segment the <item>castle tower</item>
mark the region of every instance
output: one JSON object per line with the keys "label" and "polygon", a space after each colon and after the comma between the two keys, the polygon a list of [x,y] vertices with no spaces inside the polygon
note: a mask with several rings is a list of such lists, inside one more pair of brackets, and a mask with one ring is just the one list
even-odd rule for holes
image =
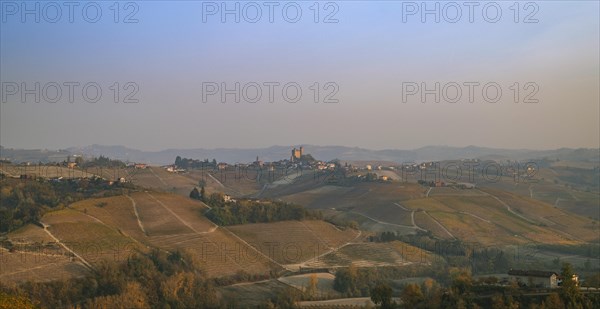
{"label": "castle tower", "polygon": [[295,159],[300,159],[302,156],[303,149],[301,146],[299,149],[295,148],[294,147],[291,151],[291,161],[293,162],[297,160]]}

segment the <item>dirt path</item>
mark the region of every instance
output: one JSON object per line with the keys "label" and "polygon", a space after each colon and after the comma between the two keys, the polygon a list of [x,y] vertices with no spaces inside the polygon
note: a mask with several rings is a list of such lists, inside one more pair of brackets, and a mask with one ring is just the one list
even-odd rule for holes
{"label": "dirt path", "polygon": [[217,179],[209,173],[207,173],[210,178],[217,183],[220,187],[225,188],[225,186]]}
{"label": "dirt path", "polygon": [[198,234],[207,233],[206,231],[204,232],[200,232],[196,230],[189,224],[185,221],[178,215],[169,208],[161,201],[151,194],[147,192],[146,193],[146,194],[156,201],[161,206],[168,211],[175,217],[183,224],[187,227],[191,229],[194,233]]}
{"label": "dirt path", "polygon": [[44,231],[54,240],[66,250],[68,251],[76,257],[86,266],[90,269],[94,269],[93,268],[90,263],[88,263],[85,259],[68,247],[48,230],[49,225],[46,224],[42,222],[40,222],[43,226]]}
{"label": "dirt path", "polygon": [[168,187],[168,185],[164,180],[164,179],[156,174],[152,167],[151,166],[150,170],[152,174],[156,177],[162,182],[164,186]]}
{"label": "dirt path", "polygon": [[257,249],[246,241],[235,234],[225,227],[221,227],[221,228],[229,233],[234,237],[259,254],[268,260],[281,267],[289,271],[293,271],[293,270],[281,264],[265,254]]}
{"label": "dirt path", "polygon": [[432,187],[429,187],[429,188],[426,193],[425,196],[425,197],[429,197],[429,195],[432,189]]}
{"label": "dirt path", "polygon": [[260,197],[267,188],[268,190],[269,185],[268,183],[266,184],[264,184],[261,190],[256,194],[256,198],[260,198]]}
{"label": "dirt path", "polygon": [[290,265],[296,266],[300,268],[305,267],[307,263],[317,260],[324,256],[336,251],[346,246],[351,244],[362,235],[362,231],[358,229],[358,233],[356,237],[349,241],[344,244],[341,245],[336,248],[333,248],[324,253],[319,255],[315,257],[313,257],[308,260],[301,263],[296,264],[292,264]]}
{"label": "dirt path", "polygon": [[128,195],[125,196],[131,201],[132,205],[136,218],[138,225],[142,231],[146,236],[148,236],[147,232],[146,232],[142,223],[139,216],[137,209],[137,205],[134,199],[132,198]]}
{"label": "dirt path", "polygon": [[419,228],[415,226],[403,225],[391,223],[386,222],[378,220],[364,214],[358,212],[352,211],[349,212],[354,213],[369,219],[377,223],[387,225],[399,227],[404,228],[410,228],[412,229]]}
{"label": "dirt path", "polygon": [[417,225],[415,221],[414,214],[415,216],[415,211],[407,208],[398,203],[394,203],[394,205],[395,205],[402,209],[406,211],[410,211],[411,213],[411,220],[412,226],[416,229],[418,229],[424,231],[429,231],[427,230],[422,228]]}
{"label": "dirt path", "polygon": [[508,211],[518,217],[526,221],[531,224],[537,225],[538,223],[531,220],[525,217],[520,214],[515,212],[511,207],[499,198],[492,194],[479,190],[477,190],[483,194],[491,197],[498,201],[501,205],[505,206]]}
{"label": "dirt path", "polygon": [[530,185],[528,189],[530,194],[530,198],[534,199],[533,198],[533,189],[531,185]]}
{"label": "dirt path", "polygon": [[458,213],[465,214],[471,216],[488,223],[492,224],[492,222],[477,215],[467,212],[462,211]]}
{"label": "dirt path", "polygon": [[428,216],[435,222],[436,222],[438,226],[439,226],[451,237],[455,239],[457,239],[453,234],[442,225],[439,221],[429,214],[424,210],[423,212]]}

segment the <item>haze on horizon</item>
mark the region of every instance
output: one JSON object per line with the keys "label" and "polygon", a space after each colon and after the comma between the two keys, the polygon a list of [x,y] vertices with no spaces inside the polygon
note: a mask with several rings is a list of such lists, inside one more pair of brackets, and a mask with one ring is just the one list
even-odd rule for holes
{"label": "haze on horizon", "polygon": [[[271,24],[264,15],[258,23],[222,22],[217,14],[203,22],[203,2],[184,1],[174,4],[162,1],[140,2],[135,23],[115,23],[108,4],[102,2],[103,18],[97,23],[83,22],[78,14],[72,24],[63,16],[58,23],[24,22],[10,15],[0,21],[0,79],[2,83],[20,84],[77,82],[83,85],[92,81],[102,86],[102,100],[89,104],[77,95],[74,103],[66,102],[67,93],[58,103],[34,102],[32,94],[23,103],[19,95],[8,95],[0,105],[0,144],[5,147],[58,149],[96,144],[125,146],[141,150],[154,151],[172,148],[257,148],[275,145],[338,145],[371,149],[413,149],[429,145],[476,146],[513,149],[600,148],[600,91],[599,3],[595,1],[568,2],[564,1],[538,2],[537,23],[515,23],[508,3],[500,2],[504,14],[498,23],[485,22],[479,12],[471,24],[464,15],[458,23],[421,21],[418,15],[402,20],[402,2],[338,2],[337,23],[314,22],[309,2],[299,2],[304,14],[298,23],[285,22],[279,14]],[[266,102],[266,86],[261,101],[235,103],[234,95],[227,95],[225,103],[219,102],[219,95],[210,96],[203,104],[203,83],[226,84],[232,88],[236,81],[244,85],[251,83],[277,82],[281,86],[294,81],[302,87],[302,98],[296,103],[289,103],[276,94],[274,103]],[[434,95],[427,95],[423,103],[418,93],[403,103],[403,84],[434,86],[436,82],[462,85],[466,82],[495,83],[501,86],[502,95],[497,103],[488,103],[477,94],[473,103],[467,102],[467,87],[462,87],[462,98],[458,103],[435,102]],[[115,104],[110,86],[117,82],[121,88],[130,81],[140,87],[134,97],[139,103],[122,103],[129,89],[121,89],[119,103]],[[340,87],[333,97],[338,103],[322,103],[332,88],[323,88],[328,81]],[[539,103],[523,103],[532,88],[522,89],[529,82],[540,87],[531,98]],[[314,103],[311,85],[320,83],[319,103]],[[519,82],[519,103],[515,103],[511,86]],[[324,19],[328,11],[321,7],[319,20]],[[521,10],[520,20],[528,13]]]}

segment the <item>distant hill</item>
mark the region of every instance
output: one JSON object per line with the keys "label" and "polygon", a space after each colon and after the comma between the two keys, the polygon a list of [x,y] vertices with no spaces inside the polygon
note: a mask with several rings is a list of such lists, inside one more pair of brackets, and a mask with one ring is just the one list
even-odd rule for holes
{"label": "distant hill", "polygon": [[[306,153],[310,153],[315,159],[326,160],[338,159],[348,161],[373,161],[410,162],[435,161],[459,159],[525,160],[546,158],[552,160],[580,161],[585,162],[600,163],[600,149],[580,149],[563,148],[552,150],[500,149],[473,146],[461,147],[439,146],[428,146],[412,150],[387,149],[383,150],[372,150],[355,147],[303,145]],[[208,159],[231,163],[242,162],[253,162],[257,156],[263,161],[274,161],[290,157],[292,146],[273,146],[265,148],[247,149],[236,148],[194,149],[169,149],[158,151],[143,151],[121,146],[92,145],[84,147],[75,147],[60,151],[38,150],[20,150],[0,148],[0,157],[10,159],[16,162],[28,161],[33,162],[50,160],[54,157],[64,157],[69,154],[80,154],[90,157],[96,157],[101,155],[128,162],[141,162],[160,165],[173,163],[176,156],[198,159]]]}
{"label": "distant hill", "polygon": [[2,160],[6,159],[10,160],[14,162],[30,162],[34,163],[41,162],[58,162],[66,160],[72,153],[67,150],[58,150],[36,149],[28,149],[30,150],[5,148],[0,145],[0,159]]}

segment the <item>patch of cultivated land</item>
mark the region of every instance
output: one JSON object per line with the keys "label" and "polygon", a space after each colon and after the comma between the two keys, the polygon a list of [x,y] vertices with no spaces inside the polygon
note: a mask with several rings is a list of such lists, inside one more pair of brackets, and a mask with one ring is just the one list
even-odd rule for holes
{"label": "patch of cultivated land", "polygon": [[333,214],[337,216],[344,216],[350,220],[357,221],[364,230],[379,231],[402,230],[402,233],[413,232],[412,226],[411,211],[399,207],[396,203],[402,203],[411,199],[421,197],[424,191],[422,187],[416,184],[391,182],[393,183],[358,183],[352,187],[327,185],[281,197],[285,201],[296,203],[311,208],[329,210],[334,209],[349,214]]}
{"label": "patch of cultivated land", "polygon": [[132,176],[132,181],[137,185],[144,187],[178,194],[187,197],[192,189],[198,186],[198,180],[194,180],[188,177],[183,176],[183,174],[173,173],[166,171],[164,168],[152,166],[145,169],[138,169]]}
{"label": "patch of cultivated land", "polygon": [[309,285],[312,276],[315,276],[317,280],[317,290],[315,294],[316,297],[328,296],[329,297],[341,297],[341,293],[338,292],[333,289],[333,285],[335,277],[335,275],[330,273],[308,273],[299,275],[282,277],[277,280],[291,286],[303,292]]}
{"label": "patch of cultivated land", "polygon": [[134,238],[138,238],[143,237],[144,233],[139,226],[131,199],[125,196],[116,196],[112,197],[95,199],[89,199],[77,202],[71,205],[70,207],[98,219],[108,225],[118,228],[121,232]]}
{"label": "patch of cultivated land", "polygon": [[367,217],[365,215],[350,211],[322,210],[323,215],[327,218],[334,222],[341,224],[345,222],[356,221],[359,225],[361,230],[375,232],[393,231],[402,235],[415,233],[415,229],[413,227],[406,225],[400,225],[392,223],[380,223],[384,221],[382,221]]}
{"label": "patch of cultivated land", "polygon": [[326,185],[304,191],[280,197],[284,200],[297,203],[309,208],[329,209],[332,208],[340,209],[345,208],[357,208],[365,212],[369,212],[382,206],[386,207],[393,203],[419,197],[423,195],[423,188],[415,184],[403,183],[381,183],[377,182],[369,183],[363,183],[361,182],[351,187]]}
{"label": "patch of cultivated land", "polygon": [[353,189],[350,187],[345,187],[329,185],[325,185],[320,187],[301,192],[291,194],[281,198],[286,201],[304,206],[308,208],[329,208],[335,207],[336,204],[327,204],[329,203],[333,203],[343,196],[349,194]]}
{"label": "patch of cultivated land", "polygon": [[439,224],[429,215],[423,211],[416,211],[415,214],[415,221],[416,225],[422,228],[432,232],[434,236],[444,239],[453,239],[454,237],[448,233],[446,231],[443,227]]}
{"label": "patch of cultivated land", "polygon": [[155,201],[172,211],[172,214],[176,216],[188,226],[196,232],[200,233],[204,232],[208,232],[214,229],[217,226],[201,214],[209,208],[204,203],[185,197],[181,197],[176,195],[163,193],[153,193],[151,194]]}
{"label": "patch of cultivated land", "polygon": [[153,246],[170,251],[177,250],[185,250],[193,255],[198,266],[205,271],[208,276],[213,277],[232,275],[240,271],[245,271],[252,274],[268,274],[271,270],[280,271],[281,267],[236,237],[226,229],[218,227],[201,214],[207,208],[205,204],[172,194],[151,192],[140,192],[131,196],[136,203],[141,223],[149,236],[140,238],[139,240]]}
{"label": "patch of cultivated land", "polygon": [[35,165],[27,166],[17,166],[6,164],[0,165],[0,171],[6,173],[11,176],[17,176],[24,175],[35,176],[45,178],[55,178],[59,177],[68,178],[76,178],[91,177],[95,175],[91,170],[84,170],[77,168],[70,168],[59,166],[39,166]]}
{"label": "patch of cultivated land", "polygon": [[460,189],[452,187],[434,187],[436,188],[432,188],[429,194],[430,197],[441,196],[485,196],[481,192],[477,190],[467,189]]}
{"label": "patch of cultivated land", "polygon": [[358,235],[357,231],[350,229],[342,231],[330,224],[323,221],[308,221],[287,221],[270,223],[248,224],[228,227],[228,229],[250,244],[264,254],[281,264],[297,264],[318,256],[328,251],[343,245],[355,239]]}
{"label": "patch of cultivated land", "polygon": [[172,207],[167,207],[151,193],[145,192],[142,192],[131,195],[135,202],[140,219],[148,236],[155,236],[192,233],[194,232],[190,226],[184,221],[173,211],[174,205],[169,205]]}
{"label": "patch of cultivated land", "polygon": [[28,281],[46,281],[61,280],[83,276],[88,273],[88,269],[83,265],[72,259],[67,255],[49,254],[43,251],[31,252],[26,252],[18,251],[12,253],[3,248],[0,248],[0,283],[6,284],[13,283],[22,283]]}
{"label": "patch of cultivated land", "polygon": [[[139,251],[145,252],[151,246],[170,251],[180,250],[189,252],[193,258],[193,262],[210,277],[233,275],[240,271],[268,276],[272,272],[282,271],[283,267],[249,245],[225,228],[219,228],[201,214],[207,207],[202,203],[172,194],[151,192],[140,192],[130,195],[86,200],[75,203],[69,208],[48,213],[41,220],[47,229],[31,225],[9,234],[9,238],[20,241],[17,248],[39,247],[41,242],[54,244],[57,240],[61,243],[54,245],[54,252],[64,255],[75,256],[74,261],[93,266],[101,260],[121,260],[128,257],[132,252]],[[327,227],[321,227],[317,225],[312,227],[319,233],[323,232],[327,240]]]}
{"label": "patch of cultivated land", "polygon": [[279,271],[283,268],[271,261],[265,256],[243,242],[236,238],[226,230],[219,228],[213,232],[204,234],[196,234],[192,233],[163,236],[149,237],[148,242],[152,245],[169,251],[178,250],[182,250],[188,252],[195,258],[194,262],[210,277],[215,277],[232,275],[240,271],[244,271],[253,274],[264,274],[268,275],[270,271]]}
{"label": "patch of cultivated land", "polygon": [[53,242],[54,240],[40,227],[36,225],[32,224],[28,224],[12,232],[7,237],[13,242],[41,243]]}
{"label": "patch of cultivated land", "polygon": [[304,308],[317,308],[321,307],[328,308],[358,308],[362,307],[369,308],[373,308],[375,305],[369,297],[358,297],[356,298],[345,298],[335,299],[316,301],[301,301],[297,303],[297,306]]}
{"label": "patch of cultivated land", "polygon": [[71,254],[60,245],[40,227],[32,224],[29,224],[21,228],[8,234],[7,237],[13,245],[14,252],[10,252],[4,248],[0,248],[0,282],[5,283],[18,283],[30,280],[33,281],[50,281],[82,276],[87,273],[87,268],[76,259],[71,259]]}
{"label": "patch of cultivated land", "polygon": [[227,170],[221,170],[221,171],[210,169],[211,170],[194,169],[181,175],[190,179],[196,183],[200,180],[204,181],[205,185],[205,189],[209,192],[217,191],[236,196],[248,196],[253,195],[260,191],[264,183],[259,179],[257,179],[259,171],[255,168],[249,168],[237,170],[237,171],[233,168],[227,168]]}
{"label": "patch of cultivated land", "polygon": [[399,241],[395,241],[384,243],[356,243],[350,244],[332,252],[307,262],[304,267],[309,268],[326,268],[345,267],[353,264],[358,267],[395,266],[400,266],[415,263],[422,263],[426,264],[431,262],[432,256],[429,252]]}
{"label": "patch of cultivated land", "polygon": [[582,241],[596,241],[599,239],[600,225],[598,221],[573,214],[552,206],[540,201],[523,197],[507,192],[490,189],[481,190],[501,200],[512,208],[516,212],[532,220],[540,223],[547,229],[558,234],[567,239]]}
{"label": "patch of cultivated land", "polygon": [[[68,213],[71,212],[76,214],[80,214],[73,210],[68,210],[58,215],[55,215],[51,223],[46,222],[44,217],[42,222],[48,225],[47,230],[59,240],[63,244],[78,254],[86,261],[92,265],[102,260],[121,260],[125,259],[133,252],[142,248],[137,242],[119,232],[116,228],[109,226],[97,221],[90,221],[86,219],[77,222],[72,220],[75,215]],[[70,220],[63,222],[58,221],[62,215],[70,217]]]}
{"label": "patch of cultivated land", "polygon": [[218,293],[222,299],[229,301],[229,308],[250,308],[263,306],[267,301],[275,297],[289,287],[289,286],[275,279],[261,282],[236,284],[217,288]]}
{"label": "patch of cultivated land", "polygon": [[475,241],[485,244],[509,244],[529,242],[555,243],[570,244],[591,240],[594,236],[593,225],[577,216],[562,211],[542,202],[499,191],[479,191],[479,195],[454,196],[448,195],[417,199],[403,202],[405,206],[417,211],[415,215],[416,224],[421,227],[432,231],[435,235],[447,238],[451,235],[465,241]]}

